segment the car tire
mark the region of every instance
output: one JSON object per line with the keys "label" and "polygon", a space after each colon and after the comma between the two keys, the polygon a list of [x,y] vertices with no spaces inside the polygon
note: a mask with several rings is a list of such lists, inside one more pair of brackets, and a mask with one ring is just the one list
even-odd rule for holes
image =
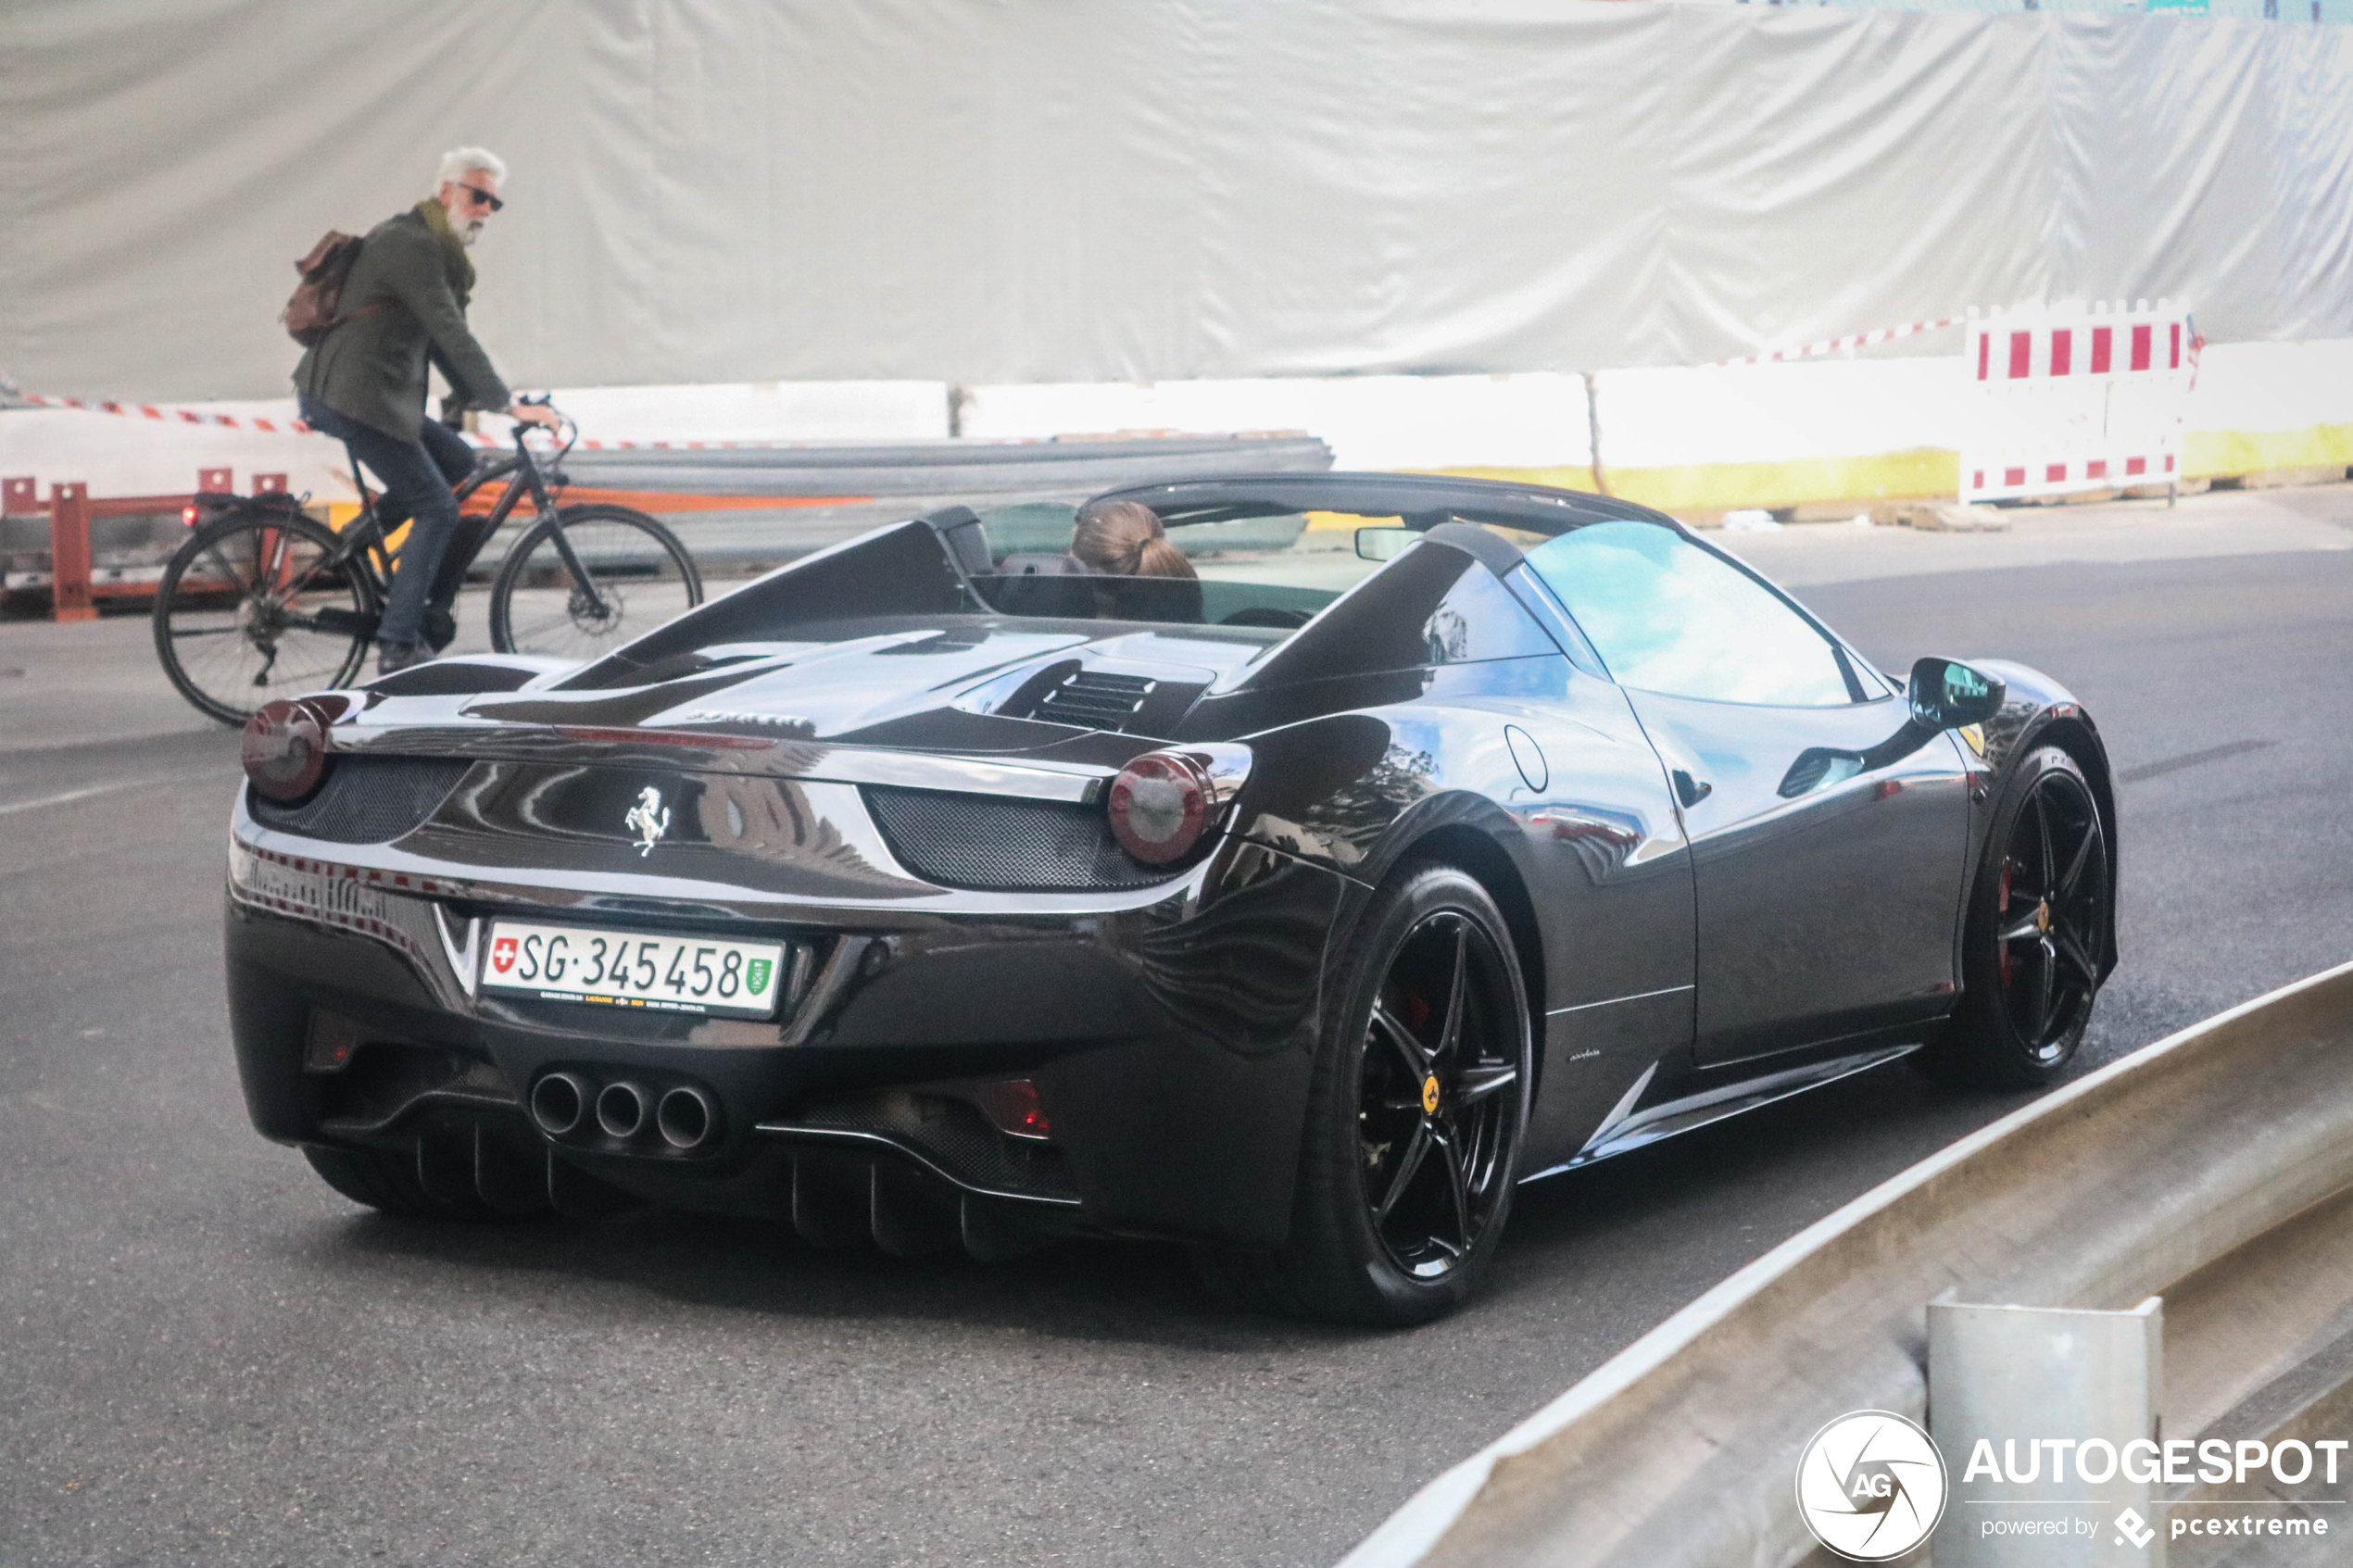
{"label": "car tire", "polygon": [[415,1155],[372,1149],[353,1149],[305,1145],[301,1152],[318,1175],[345,1198],[384,1213],[406,1218],[486,1221],[500,1217],[484,1203],[447,1201],[428,1192],[420,1178]]}
{"label": "car tire", "polygon": [[1913,1059],[1925,1073],[1942,1083],[1989,1087],[2032,1087],[2047,1084],[2065,1069],[2080,1046],[2103,979],[2102,955],[2108,950],[2113,861],[2095,797],[2080,765],[2064,748],[2046,745],[2020,760],[2001,795],[1970,897],[1964,931],[1961,1003],[1942,1035]]}
{"label": "car tire", "polygon": [[1477,1288],[1506,1223],[1524,1137],[1534,1063],[1529,1003],[1511,934],[1493,900],[1477,880],[1453,866],[1421,860],[1404,865],[1376,893],[1350,937],[1317,1051],[1289,1237],[1270,1254],[1210,1247],[1196,1255],[1214,1292],[1246,1306],[1315,1319],[1393,1327],[1427,1322],[1455,1309]]}

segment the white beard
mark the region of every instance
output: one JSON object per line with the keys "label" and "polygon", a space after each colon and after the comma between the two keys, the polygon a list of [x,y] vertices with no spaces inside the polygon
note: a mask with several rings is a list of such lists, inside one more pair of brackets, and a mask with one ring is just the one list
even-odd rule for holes
{"label": "white beard", "polygon": [[475,244],[483,229],[484,220],[479,216],[469,219],[461,219],[456,211],[445,207],[450,226],[461,245],[470,247]]}

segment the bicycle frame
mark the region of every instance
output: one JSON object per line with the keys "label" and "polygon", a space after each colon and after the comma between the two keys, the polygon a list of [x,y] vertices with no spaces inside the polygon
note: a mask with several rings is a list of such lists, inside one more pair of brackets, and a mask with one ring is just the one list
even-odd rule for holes
{"label": "bicycle frame", "polygon": [[[469,476],[459,491],[461,528],[466,522],[462,503],[503,471],[507,476],[506,487],[474,533],[471,547],[447,557],[440,565],[427,603],[437,609],[450,609],[465,577],[526,495],[537,518],[546,519],[560,512],[556,498],[562,482],[553,486],[524,439],[530,427],[518,422],[514,433],[515,454],[505,469],[496,465]],[[388,594],[400,552],[391,546],[377,508],[383,496],[370,494],[356,459],[352,475],[363,503],[360,514],[344,533],[352,546],[349,553],[339,553],[333,564],[340,565],[356,558],[370,574],[380,600]],[[560,525],[551,535],[558,556],[594,614],[605,613],[606,602]],[[551,460],[558,463],[577,439],[576,426]]]}

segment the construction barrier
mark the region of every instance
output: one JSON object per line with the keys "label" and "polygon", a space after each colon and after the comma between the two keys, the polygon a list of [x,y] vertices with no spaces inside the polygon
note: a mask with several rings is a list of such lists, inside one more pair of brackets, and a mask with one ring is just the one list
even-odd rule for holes
{"label": "construction barrier", "polygon": [[1962,362],[1975,390],[1972,427],[1965,435],[1959,457],[1959,499],[1968,503],[2178,483],[2185,412],[2201,346],[2189,316],[2161,300],[2130,307],[2099,301],[2083,307],[2055,307],[2000,313],[1969,322]]}

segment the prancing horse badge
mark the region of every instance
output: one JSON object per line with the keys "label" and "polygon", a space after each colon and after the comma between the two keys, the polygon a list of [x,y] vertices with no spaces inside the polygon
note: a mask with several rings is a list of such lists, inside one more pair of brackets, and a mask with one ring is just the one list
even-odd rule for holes
{"label": "prancing horse badge", "polygon": [[670,810],[662,807],[660,790],[649,786],[641,791],[637,803],[625,816],[623,824],[635,833],[641,858],[647,856],[666,833],[671,818]]}

